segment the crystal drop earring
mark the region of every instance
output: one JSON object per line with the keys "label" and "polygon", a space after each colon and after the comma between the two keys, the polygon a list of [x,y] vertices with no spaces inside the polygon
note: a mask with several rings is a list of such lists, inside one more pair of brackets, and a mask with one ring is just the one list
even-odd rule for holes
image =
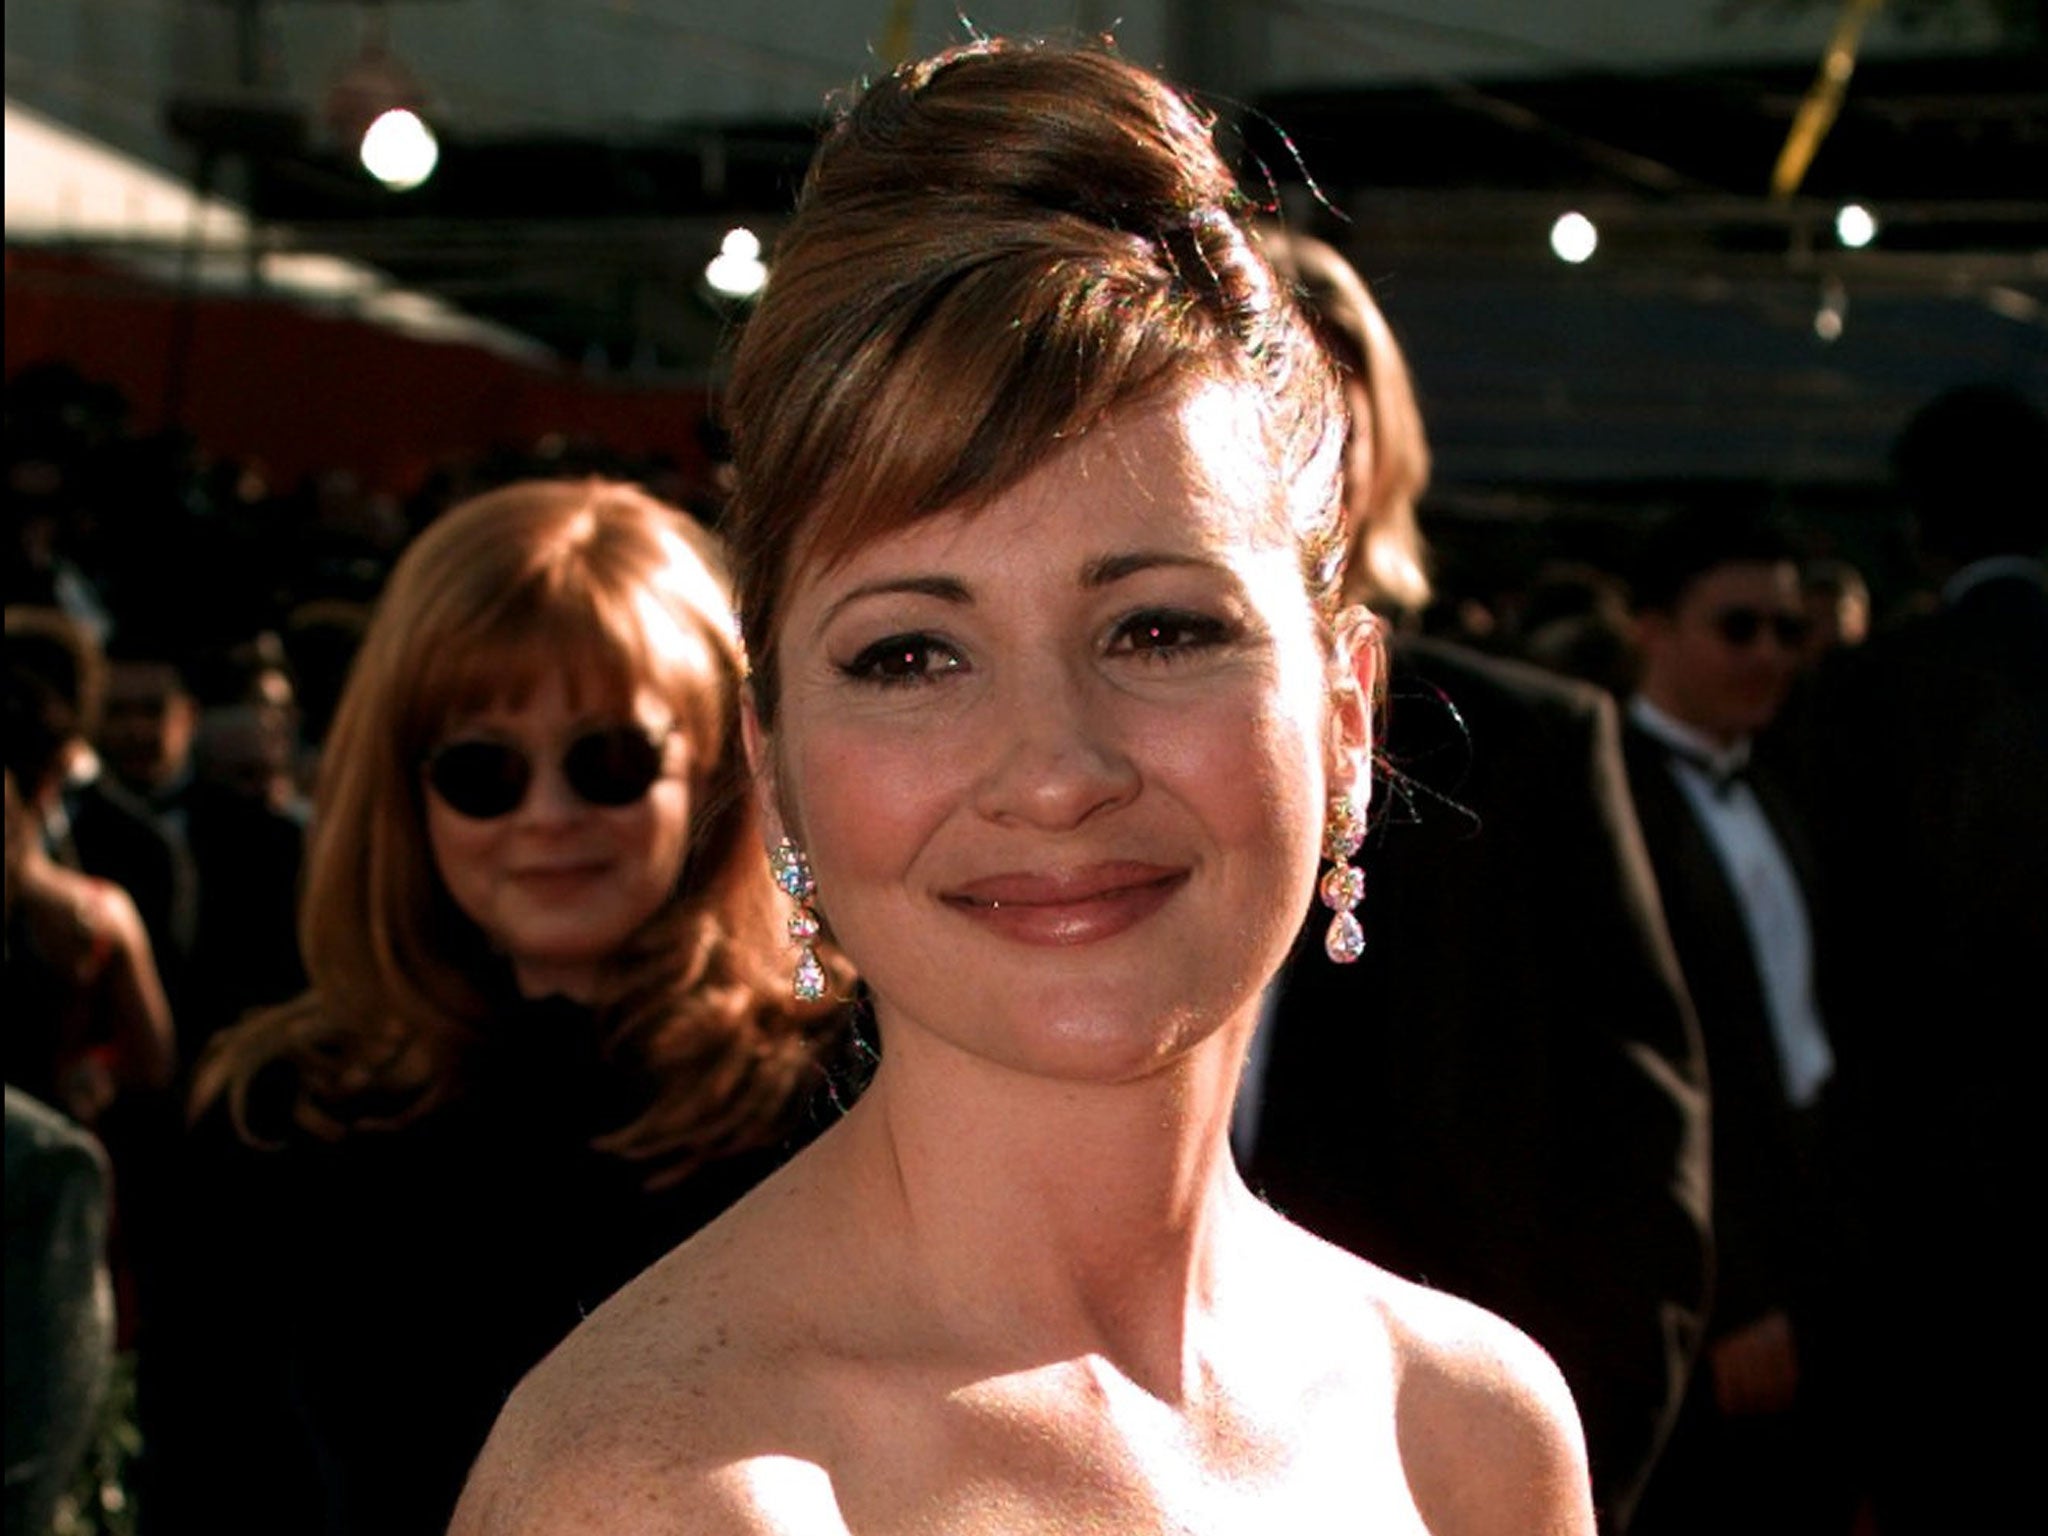
{"label": "crystal drop earring", "polygon": [[1364,896],[1365,878],[1363,870],[1349,862],[1364,843],[1365,819],[1354,798],[1346,792],[1332,798],[1325,827],[1322,852],[1332,863],[1319,884],[1320,899],[1334,914],[1325,937],[1324,949],[1331,960],[1341,965],[1356,962],[1365,948],[1365,936],[1355,910]]}
{"label": "crystal drop earring", "polygon": [[792,986],[794,996],[801,1002],[821,1001],[827,994],[827,979],[813,943],[820,933],[820,924],[812,905],[816,891],[816,882],[804,852],[794,841],[784,836],[771,852],[771,868],[776,885],[796,905],[787,922],[787,934],[799,951]]}

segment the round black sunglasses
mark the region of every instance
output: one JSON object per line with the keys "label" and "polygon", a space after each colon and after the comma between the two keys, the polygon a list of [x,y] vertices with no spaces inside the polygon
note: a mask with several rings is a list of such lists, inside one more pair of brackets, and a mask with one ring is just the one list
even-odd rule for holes
{"label": "round black sunglasses", "polygon": [[[429,754],[423,765],[427,783],[442,802],[465,818],[484,820],[505,816],[522,805],[533,778],[533,762],[523,748],[491,740],[467,739],[446,743]],[[574,738],[562,752],[562,771],[569,788],[581,800],[595,807],[618,808],[638,802],[662,774],[666,732],[658,736],[637,725],[617,725],[591,731]]]}

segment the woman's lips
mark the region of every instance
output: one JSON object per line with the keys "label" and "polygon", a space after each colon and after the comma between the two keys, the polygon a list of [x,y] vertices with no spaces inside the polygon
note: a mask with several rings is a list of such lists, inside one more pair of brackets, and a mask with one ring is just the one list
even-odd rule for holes
{"label": "woman's lips", "polygon": [[995,933],[1023,943],[1056,946],[1081,945],[1113,937],[1140,923],[1168,902],[1187,879],[1187,870],[1149,864],[1120,862],[1049,874],[1003,874],[974,881],[943,895],[947,905]]}
{"label": "woman's lips", "polygon": [[509,878],[515,884],[539,891],[572,889],[602,877],[608,872],[609,865],[603,862],[582,863],[520,869],[511,872]]}

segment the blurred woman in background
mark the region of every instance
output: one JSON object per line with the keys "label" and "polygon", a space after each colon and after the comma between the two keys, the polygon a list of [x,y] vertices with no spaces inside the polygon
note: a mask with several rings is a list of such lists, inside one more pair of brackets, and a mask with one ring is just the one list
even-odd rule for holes
{"label": "blurred woman in background", "polygon": [[116,884],[57,864],[43,846],[40,826],[19,796],[12,768],[5,775],[6,968],[9,1018],[6,1028],[6,1080],[88,1128],[95,1128],[124,1096],[148,1095],[168,1088],[176,1068],[171,1014],[154,964],[148,936],[131,898]]}
{"label": "blurred woman in background", "polygon": [[299,930],[311,989],[223,1034],[200,1067],[177,1310],[149,1398],[150,1522],[162,1530],[401,1534],[444,1527],[463,1473],[509,1387],[617,1284],[728,1205],[809,1136],[826,1010],[794,997],[784,920],[749,799],[738,718],[742,665],[721,566],[709,535],[674,509],[626,485],[526,482],[473,498],[433,523],[398,560],[352,669],[322,756]]}

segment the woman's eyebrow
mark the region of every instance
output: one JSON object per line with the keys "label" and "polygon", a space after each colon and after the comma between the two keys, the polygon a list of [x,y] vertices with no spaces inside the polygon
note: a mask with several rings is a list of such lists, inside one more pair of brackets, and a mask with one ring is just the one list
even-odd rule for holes
{"label": "woman's eyebrow", "polygon": [[1139,550],[1119,554],[1099,557],[1087,563],[1082,570],[1082,586],[1093,589],[1107,586],[1143,571],[1163,567],[1213,569],[1218,563],[1210,558],[1178,551]]}
{"label": "woman's eyebrow", "polygon": [[[925,574],[886,577],[863,583],[838,596],[821,617],[817,627],[822,630],[849,606],[872,597],[904,594],[926,596],[960,607],[974,603],[973,587],[959,577],[942,574]],[[1214,569],[1219,562],[1205,556],[1166,550],[1140,550],[1096,557],[1083,566],[1080,584],[1089,590],[1104,587],[1146,570],[1162,568]]]}
{"label": "woman's eyebrow", "polygon": [[926,596],[957,605],[967,605],[973,601],[972,591],[966,582],[957,577],[934,574],[883,578],[856,586],[836,599],[821,617],[817,627],[821,630],[850,605],[875,596],[908,594]]}

